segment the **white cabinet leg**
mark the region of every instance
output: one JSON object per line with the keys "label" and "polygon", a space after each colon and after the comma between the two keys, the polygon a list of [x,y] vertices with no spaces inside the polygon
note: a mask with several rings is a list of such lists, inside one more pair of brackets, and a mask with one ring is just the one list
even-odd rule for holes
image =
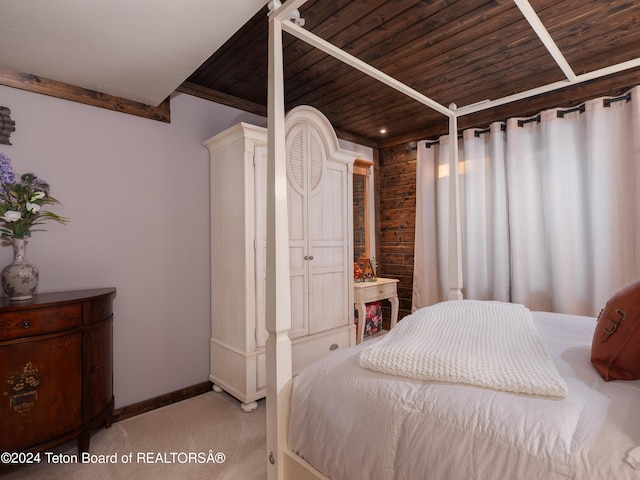
{"label": "white cabinet leg", "polygon": [[241,408],[243,412],[250,413],[256,410],[258,405],[257,401],[252,401],[254,402],[244,403],[241,404]]}

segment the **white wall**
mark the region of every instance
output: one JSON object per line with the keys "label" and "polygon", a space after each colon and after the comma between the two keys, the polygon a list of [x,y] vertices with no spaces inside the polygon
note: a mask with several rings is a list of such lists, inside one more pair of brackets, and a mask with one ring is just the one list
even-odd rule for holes
{"label": "white wall", "polygon": [[338,141],[341,148],[357,153],[361,156],[359,158],[371,161],[373,161],[373,148],[365,146],[348,141],[340,139]]}
{"label": "white wall", "polygon": [[[9,156],[17,173],[32,172],[50,183],[52,195],[62,202],[54,211],[71,219],[67,226],[49,222],[45,231],[33,233],[27,249],[27,258],[40,269],[39,293],[67,290],[115,286],[117,290],[114,306],[114,390],[116,407],[128,405],[208,380],[210,323],[209,184],[209,156],[201,142],[240,121],[265,125],[263,118],[182,94],[175,95],[171,101],[171,124],[164,123],[1,86],[0,105],[10,108],[17,129],[11,136],[11,146],[0,145],[0,150]],[[0,248],[0,267],[11,262],[12,248],[3,244]]]}

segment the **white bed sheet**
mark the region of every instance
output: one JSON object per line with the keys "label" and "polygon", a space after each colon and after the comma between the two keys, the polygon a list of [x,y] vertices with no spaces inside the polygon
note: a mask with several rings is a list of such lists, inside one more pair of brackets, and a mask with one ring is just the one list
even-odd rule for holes
{"label": "white bed sheet", "polygon": [[471,386],[413,380],[371,371],[358,366],[358,353],[365,343],[351,349],[337,350],[303,371],[294,379],[289,440],[289,447],[319,470],[334,480],[402,480],[478,479],[487,480],[594,479],[611,480],[640,479],[640,471],[631,467],[625,460],[629,451],[640,444],[640,382],[604,381],[590,364],[591,341],[596,322],[594,318],[533,311],[534,322],[559,372],[567,384],[569,393],[565,400],[514,394]]}

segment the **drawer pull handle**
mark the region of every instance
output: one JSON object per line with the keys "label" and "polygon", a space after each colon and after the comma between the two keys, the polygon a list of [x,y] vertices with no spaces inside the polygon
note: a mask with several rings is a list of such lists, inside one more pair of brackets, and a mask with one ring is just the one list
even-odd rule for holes
{"label": "drawer pull handle", "polygon": [[30,322],[25,320],[25,321],[22,322],[22,326],[25,330],[26,329],[30,328],[31,325]]}
{"label": "drawer pull handle", "polygon": [[332,344],[329,348],[330,352],[331,351],[335,350],[339,348],[338,344],[334,344],[336,343]]}

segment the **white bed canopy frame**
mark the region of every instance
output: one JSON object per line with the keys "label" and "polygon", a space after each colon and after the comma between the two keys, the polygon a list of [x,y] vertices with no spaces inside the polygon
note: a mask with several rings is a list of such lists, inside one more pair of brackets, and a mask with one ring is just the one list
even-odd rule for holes
{"label": "white bed canopy frame", "polygon": [[[269,335],[266,343],[267,451],[268,458],[267,471],[269,480],[284,480],[323,479],[327,478],[288,449],[287,443],[291,386],[291,343],[287,334],[291,326],[288,221],[285,133],[284,84],[282,34],[285,31],[349,65],[448,117],[450,138],[456,138],[458,117],[555,90],[640,66],[640,58],[579,75],[575,74],[527,0],[513,0],[566,76],[566,80],[560,81],[508,96],[458,108],[455,104],[444,106],[320,38],[288,19],[307,0],[290,0],[283,5],[277,0],[271,0],[269,4],[269,47],[268,114],[267,264],[266,325]],[[458,153],[457,142],[451,142],[449,161],[450,183],[449,218],[448,298],[462,299],[462,278],[459,198]]]}

